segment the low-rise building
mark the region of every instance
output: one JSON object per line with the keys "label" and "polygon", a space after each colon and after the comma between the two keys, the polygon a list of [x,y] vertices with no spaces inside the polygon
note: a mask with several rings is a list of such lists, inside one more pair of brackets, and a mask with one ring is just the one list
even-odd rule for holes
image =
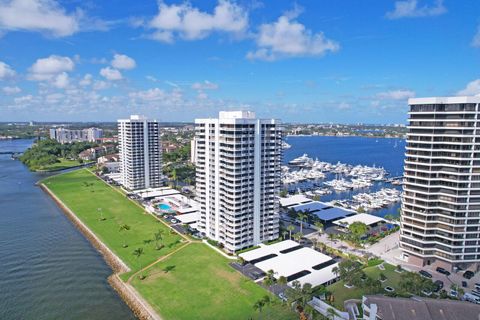
{"label": "low-rise building", "polygon": [[392,319],[399,320],[465,320],[480,319],[480,305],[462,301],[443,299],[415,298],[401,298],[397,297],[393,298],[380,295],[374,295],[370,296],[363,296],[362,301],[363,319],[368,320],[388,320]]}

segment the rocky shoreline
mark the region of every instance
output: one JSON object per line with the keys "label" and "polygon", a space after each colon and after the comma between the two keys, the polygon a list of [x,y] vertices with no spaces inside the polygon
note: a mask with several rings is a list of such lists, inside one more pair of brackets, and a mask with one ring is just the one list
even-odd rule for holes
{"label": "rocky shoreline", "polygon": [[118,274],[129,272],[130,268],[101,241],[74,213],[74,212],[67,207],[45,184],[41,183],[40,186],[54,201],[75,226],[89,241],[97,250],[102,256],[106,263],[110,266],[114,273],[108,278],[108,282],[121,298],[129,307],[138,319],[145,320],[161,320],[161,318],[136,291],[136,290],[120,279]]}

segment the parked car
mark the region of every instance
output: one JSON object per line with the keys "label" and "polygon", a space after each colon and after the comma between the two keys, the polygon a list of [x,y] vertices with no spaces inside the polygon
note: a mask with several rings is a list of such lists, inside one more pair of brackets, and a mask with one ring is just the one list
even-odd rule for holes
{"label": "parked car", "polygon": [[468,285],[466,281],[462,281],[461,285],[462,283],[462,287],[466,288]]}
{"label": "parked car", "polygon": [[287,299],[286,295],[282,292],[278,294],[279,298],[283,301],[287,301]]}
{"label": "parked car", "polygon": [[480,290],[480,283],[475,283],[475,288],[476,290]]}
{"label": "parked car", "polygon": [[447,270],[441,267],[437,267],[436,270],[437,272],[445,275],[448,276],[450,275],[450,272]]}
{"label": "parked car", "polygon": [[463,299],[466,301],[472,302],[473,303],[480,304],[480,297],[477,296],[470,293],[465,293]]}
{"label": "parked car", "polygon": [[435,286],[435,292],[437,292],[441,290],[442,288],[443,290],[444,285],[443,281],[439,280],[437,280],[434,282]]}
{"label": "parked car", "polygon": [[457,291],[452,289],[451,291],[450,289],[449,296],[455,298],[459,297],[458,296],[458,292]]}
{"label": "parked car", "polygon": [[480,297],[480,292],[476,290],[472,290],[471,292],[472,294],[477,296]]}
{"label": "parked car", "polygon": [[474,272],[473,272],[469,270],[468,270],[464,272],[463,277],[467,279],[470,279],[475,275]]}
{"label": "parked car", "polygon": [[432,278],[432,274],[431,274],[428,272],[424,270],[420,270],[419,273],[422,276],[426,278]]}
{"label": "parked car", "polygon": [[432,292],[426,289],[425,289],[421,291],[422,294],[429,297],[432,295]]}
{"label": "parked car", "polygon": [[390,293],[394,292],[395,290],[395,289],[389,286],[387,286],[383,289],[386,291]]}

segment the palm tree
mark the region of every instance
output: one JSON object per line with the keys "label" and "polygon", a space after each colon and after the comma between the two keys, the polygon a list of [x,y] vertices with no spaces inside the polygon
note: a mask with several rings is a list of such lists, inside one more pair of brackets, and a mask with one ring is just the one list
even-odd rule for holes
{"label": "palm tree", "polygon": [[[124,224],[120,226],[119,231],[119,232],[126,231],[130,230],[130,226],[126,224]],[[124,240],[123,247],[124,248],[128,247],[128,244],[126,242],[126,238],[124,235],[123,240]]]}
{"label": "palm tree", "polygon": [[[138,248],[133,251],[133,255],[137,258],[137,261],[139,261],[139,259],[144,253],[144,252],[143,248]],[[142,272],[140,276],[140,278],[142,281],[145,277]],[[142,266],[140,261],[140,270],[142,270]]]}
{"label": "palm tree", "polygon": [[[154,234],[154,238],[156,246],[156,250],[159,250],[163,248],[164,247],[163,242],[163,231],[159,230]],[[159,244],[160,241],[160,246]]]}
{"label": "palm tree", "polygon": [[321,234],[323,231],[324,225],[319,221],[318,221],[314,223],[314,225],[317,229],[319,234]]}
{"label": "palm tree", "polygon": [[288,235],[288,231],[287,230],[283,230],[282,233],[283,240],[287,239],[286,238],[286,235]]}
{"label": "palm tree", "polygon": [[282,285],[286,285],[287,283],[288,282],[286,277],[284,276],[280,276],[277,281],[278,284]]}
{"label": "palm tree", "polygon": [[287,230],[289,231],[289,239],[292,239],[292,231],[296,230],[294,229],[296,228],[292,225],[288,225],[290,226],[287,226]]}
{"label": "palm tree", "polygon": [[313,238],[311,239],[312,243],[312,248],[315,250],[317,246],[318,242],[319,241],[315,238]]}
{"label": "palm tree", "polygon": [[301,232],[297,232],[299,233],[296,233],[293,235],[294,239],[298,242],[302,239],[303,235],[303,233]]}
{"label": "palm tree", "polygon": [[103,213],[102,208],[97,208],[97,212],[98,211],[100,216],[99,219],[101,221],[102,221],[106,220],[103,215]]}
{"label": "palm tree", "polygon": [[303,230],[303,223],[307,217],[308,216],[304,213],[299,213],[297,217],[299,221],[300,220],[301,221],[300,226],[300,231],[302,234]]}
{"label": "palm tree", "polygon": [[253,308],[254,310],[259,312],[259,320],[261,315],[262,310],[265,305],[265,303],[263,299],[259,299],[261,300],[257,300],[253,306]]}

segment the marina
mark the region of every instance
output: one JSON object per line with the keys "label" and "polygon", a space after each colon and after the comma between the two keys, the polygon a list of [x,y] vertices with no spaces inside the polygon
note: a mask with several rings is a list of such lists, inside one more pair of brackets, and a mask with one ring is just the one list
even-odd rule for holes
{"label": "marina", "polygon": [[376,140],[358,137],[288,137],[287,142],[292,145],[291,149],[285,150],[285,157],[282,172],[283,188],[290,194],[301,194],[311,199],[327,203],[333,206],[355,211],[364,211],[382,217],[388,214],[397,214],[400,206],[402,169],[402,148],[405,141],[397,139],[380,139]]}

